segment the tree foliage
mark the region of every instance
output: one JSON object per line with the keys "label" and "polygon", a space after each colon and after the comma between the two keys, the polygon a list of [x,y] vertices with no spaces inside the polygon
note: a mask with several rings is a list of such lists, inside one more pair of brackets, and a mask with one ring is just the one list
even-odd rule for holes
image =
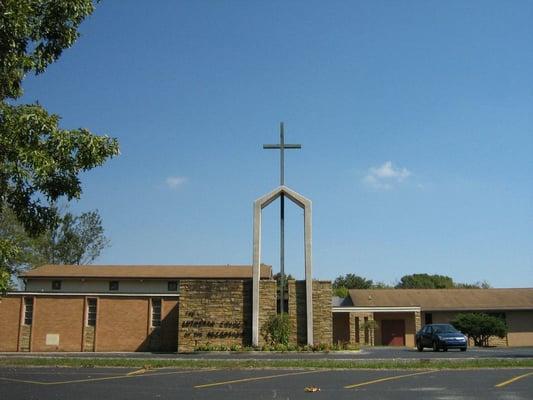
{"label": "tree foliage", "polygon": [[402,289],[448,289],[452,288],[471,289],[483,289],[492,287],[487,281],[482,281],[470,284],[466,283],[455,283],[451,277],[442,275],[431,275],[424,273],[417,273],[419,274],[404,275],[396,285],[395,288]]}
{"label": "tree foliage", "polygon": [[17,252],[4,262],[12,273],[17,273],[29,268],[45,264],[88,264],[95,260],[104,248],[108,246],[109,240],[105,237],[101,217],[97,211],[85,212],[78,216],[69,212],[57,213],[53,226],[38,236],[33,236],[28,233],[10,210],[5,210],[0,215],[0,241],[13,240],[16,244]]}
{"label": "tree foliage", "polygon": [[343,287],[347,289],[368,289],[373,287],[373,281],[357,275],[350,273],[343,276],[337,277],[333,283],[333,288],[336,289]]}
{"label": "tree foliage", "polygon": [[436,289],[453,288],[454,286],[453,279],[447,276],[439,275],[431,275],[424,273],[422,274],[418,274],[406,275],[401,278],[399,283],[396,286],[396,288],[405,289],[415,288],[420,289]]}
{"label": "tree foliage", "polygon": [[[23,94],[22,81],[27,73],[41,74],[52,63],[58,59],[64,50],[72,45],[79,35],[78,26],[94,9],[93,0],[2,0],[0,4],[0,213],[9,208],[27,232],[35,236],[41,234],[53,225],[56,217],[54,208],[50,205],[62,196],[69,200],[80,197],[82,191],[79,174],[102,164],[109,158],[118,154],[119,150],[117,140],[106,136],[98,136],[83,128],[68,130],[59,127],[59,116],[49,113],[40,104],[16,104],[16,100]],[[10,262],[20,256],[17,242],[11,238],[3,238],[0,243],[0,290],[5,290],[13,271],[9,268]]]}
{"label": "tree foliage", "polygon": [[500,318],[482,313],[462,313],[457,315],[455,319],[451,322],[453,326],[474,340],[474,344],[477,346],[488,346],[489,338],[493,336],[504,338],[507,333],[507,327],[505,322]]}
{"label": "tree foliage", "polygon": [[349,291],[346,287],[342,286],[335,288],[333,288],[333,295],[342,298],[347,298],[349,295]]}

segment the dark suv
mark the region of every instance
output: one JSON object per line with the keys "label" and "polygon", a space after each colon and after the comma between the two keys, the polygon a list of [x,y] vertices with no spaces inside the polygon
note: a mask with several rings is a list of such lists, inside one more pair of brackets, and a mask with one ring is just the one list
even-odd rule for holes
{"label": "dark suv", "polygon": [[415,340],[418,351],[422,351],[426,347],[432,348],[434,352],[442,349],[446,351],[450,348],[458,348],[462,351],[466,351],[467,347],[467,337],[459,331],[449,324],[427,324],[416,334]]}

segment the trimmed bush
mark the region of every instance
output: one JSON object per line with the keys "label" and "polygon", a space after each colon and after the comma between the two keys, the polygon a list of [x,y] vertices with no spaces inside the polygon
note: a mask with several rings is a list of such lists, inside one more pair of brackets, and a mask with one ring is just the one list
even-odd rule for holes
{"label": "trimmed bush", "polygon": [[284,313],[271,316],[263,327],[262,331],[265,341],[269,344],[273,346],[278,345],[282,345],[286,346],[289,344],[290,330],[290,323],[288,314]]}
{"label": "trimmed bush", "polygon": [[488,346],[489,338],[493,336],[504,338],[507,333],[507,327],[505,322],[500,318],[481,313],[460,313],[451,323],[454,327],[473,339],[475,346]]}

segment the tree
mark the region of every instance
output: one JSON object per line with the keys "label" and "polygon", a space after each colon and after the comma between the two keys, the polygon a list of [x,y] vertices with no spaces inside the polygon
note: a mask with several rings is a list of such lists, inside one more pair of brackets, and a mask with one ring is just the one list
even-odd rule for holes
{"label": "tree", "polygon": [[346,287],[342,286],[335,288],[333,290],[334,297],[335,296],[342,298],[347,298],[349,295],[349,291]]}
{"label": "tree", "polygon": [[40,257],[40,264],[46,263],[59,264],[73,264],[77,265],[90,263],[98,257],[103,249],[109,245],[109,241],[105,236],[101,217],[97,211],[89,211],[76,216],[68,212],[59,218],[58,222],[53,229],[46,231],[36,242],[36,248],[37,252]]}
{"label": "tree", "polygon": [[368,289],[373,287],[373,281],[350,273],[343,276],[337,277],[333,283],[333,289],[337,289],[341,287],[345,287],[347,289]]}
{"label": "tree", "polygon": [[0,216],[0,240],[13,240],[17,243],[19,252],[6,262],[11,271],[15,273],[44,264],[88,264],[98,257],[103,249],[108,246],[109,240],[105,237],[101,217],[97,211],[85,212],[78,216],[69,212],[59,213],[52,228],[48,229],[42,234],[35,237],[28,234],[11,210],[5,210]]}
{"label": "tree", "polygon": [[455,319],[451,322],[453,326],[474,340],[474,344],[477,346],[488,346],[489,338],[493,336],[504,338],[507,333],[507,327],[504,321],[500,318],[482,313],[462,313],[457,315]]}
{"label": "tree", "polygon": [[399,283],[394,287],[401,289],[409,289],[413,288],[420,289],[435,289],[452,288],[454,287],[454,283],[451,277],[439,275],[431,275],[424,273],[422,274],[418,274],[406,275],[401,278]]}
{"label": "tree", "polygon": [[474,283],[468,284],[470,283],[458,283],[454,284],[455,289],[456,288],[473,289],[486,289],[491,288],[491,287],[490,283],[485,280],[481,281],[479,281]]}
{"label": "tree", "polygon": [[[82,192],[79,174],[102,164],[108,159],[119,154],[118,140],[105,136],[98,136],[83,128],[70,130],[59,128],[59,116],[48,113],[40,104],[14,104],[22,94],[22,81],[27,73],[42,74],[49,65],[58,59],[64,50],[72,45],[79,36],[78,27],[85,18],[94,11],[93,0],[3,0],[0,4],[0,215],[7,209],[13,211],[17,219],[30,235],[38,236],[51,227],[56,217],[52,203],[63,196],[68,200],[79,198]],[[21,252],[14,238],[5,238],[0,240],[0,291],[7,289],[13,271],[9,268],[10,262],[19,257]]]}

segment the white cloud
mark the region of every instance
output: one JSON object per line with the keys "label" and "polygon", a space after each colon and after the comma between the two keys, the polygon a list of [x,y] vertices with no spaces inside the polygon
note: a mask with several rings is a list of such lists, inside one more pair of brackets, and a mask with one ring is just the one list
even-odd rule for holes
{"label": "white cloud", "polygon": [[411,172],[405,168],[395,168],[391,161],[386,161],[384,164],[378,167],[371,167],[363,180],[364,183],[376,189],[380,189],[387,190],[393,188],[394,185],[402,182],[410,176]]}
{"label": "white cloud", "polygon": [[188,179],[186,177],[178,176],[170,176],[166,178],[165,182],[168,188],[173,189],[177,189],[187,182]]}

